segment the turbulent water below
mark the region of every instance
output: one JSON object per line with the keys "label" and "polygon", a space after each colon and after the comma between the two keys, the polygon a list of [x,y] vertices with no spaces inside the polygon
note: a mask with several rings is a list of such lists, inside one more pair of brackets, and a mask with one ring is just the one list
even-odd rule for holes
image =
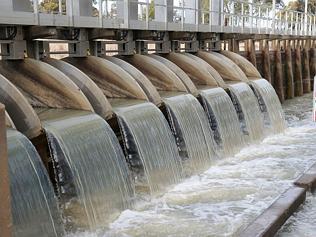
{"label": "turbulent water below", "polygon": [[[98,236],[106,237],[111,236],[172,236],[176,237],[199,236],[235,236],[253,220],[285,190],[290,186],[293,180],[316,161],[315,155],[316,151],[315,141],[316,131],[316,125],[311,121],[312,95],[310,94],[286,102],[284,106],[285,116],[289,127],[283,133],[265,138],[261,143],[244,148],[237,155],[216,162],[204,173],[192,177],[173,187],[163,195],[149,200],[147,199],[139,200],[135,208],[123,211],[117,219],[100,230],[93,233],[89,232],[70,234],[69,236],[91,237]],[[305,236],[300,234],[292,236]]]}

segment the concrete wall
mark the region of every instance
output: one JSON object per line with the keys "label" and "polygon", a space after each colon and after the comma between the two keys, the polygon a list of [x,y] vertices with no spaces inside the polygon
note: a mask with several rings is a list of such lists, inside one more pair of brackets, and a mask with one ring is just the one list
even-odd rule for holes
{"label": "concrete wall", "polygon": [[4,106],[0,103],[0,188],[1,192],[0,193],[0,228],[2,237],[11,237],[11,215],[10,194],[9,178],[8,169],[7,145],[6,136],[5,113]]}

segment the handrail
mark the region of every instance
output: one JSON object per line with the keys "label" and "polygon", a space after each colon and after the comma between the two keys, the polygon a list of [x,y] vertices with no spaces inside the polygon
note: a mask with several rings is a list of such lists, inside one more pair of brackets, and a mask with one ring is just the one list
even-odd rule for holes
{"label": "handrail", "polygon": [[[284,10],[273,7],[272,4],[264,4],[252,1],[242,0],[231,0],[223,6],[221,0],[215,0],[207,4],[203,4],[198,0],[183,0],[171,3],[166,0],[99,0],[95,2],[72,0],[58,0],[58,6],[52,10],[44,11],[40,8],[41,0],[20,0],[29,2],[33,8],[33,12],[26,11],[31,19],[38,19],[38,22],[34,21],[34,25],[38,24],[74,27],[118,28],[145,30],[150,29],[177,31],[213,31],[213,25],[216,32],[249,33],[254,33],[296,35],[302,35],[311,36],[316,34],[316,18],[315,14],[307,13],[291,10]],[[1,0],[9,3],[13,0]],[[7,16],[13,18],[14,14]],[[3,22],[3,24],[8,24],[8,22]],[[12,19],[13,22],[17,20]]]}

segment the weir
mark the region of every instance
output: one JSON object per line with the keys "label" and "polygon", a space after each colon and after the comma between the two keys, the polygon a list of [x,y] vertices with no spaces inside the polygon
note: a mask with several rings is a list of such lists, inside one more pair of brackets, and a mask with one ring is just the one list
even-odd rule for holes
{"label": "weir", "polygon": [[164,101],[168,115],[171,128],[176,138],[179,149],[180,155],[183,161],[183,165],[187,176],[204,170],[212,164],[217,157],[217,149],[211,128],[205,113],[202,107],[197,99],[188,93],[187,95],[181,95],[164,98]]}
{"label": "weir", "polygon": [[238,83],[229,85],[229,90],[232,101],[237,112],[238,116],[241,126],[241,128],[245,137],[246,142],[251,143],[259,140],[263,137],[264,133],[264,123],[263,114],[261,113],[257,99],[254,94],[254,93],[248,85],[244,83]]}
{"label": "weir", "polygon": [[140,191],[148,191],[153,194],[160,192],[168,188],[170,185],[178,183],[182,177],[182,167],[179,154],[177,148],[174,137],[173,137],[167,122],[160,110],[151,103],[139,103],[126,107],[114,107],[122,132],[128,161],[135,176],[136,184]]}
{"label": "weir", "polygon": [[[295,147],[282,145],[289,142],[287,127],[281,104],[285,100],[308,93],[316,70],[316,17],[306,9],[304,13],[283,9],[275,4],[236,0],[225,2],[216,0],[206,3],[187,0],[178,2],[155,0],[150,1],[58,0],[46,1],[24,0],[0,0],[0,100],[6,107],[2,114],[6,118],[4,130],[0,125],[1,133],[7,133],[12,207],[13,236],[67,237],[76,236],[106,236],[233,235],[239,234],[243,222],[255,216],[252,211],[267,204],[257,196],[271,198],[277,190],[269,188],[275,180],[282,189],[289,183],[283,179],[304,168],[315,152],[307,154],[314,146],[295,140]],[[306,160],[291,157],[298,146],[303,150]],[[246,150],[254,142],[249,155]],[[277,138],[262,139],[277,134]],[[292,159],[283,161],[284,156]],[[255,163],[254,156],[260,157]],[[265,183],[265,179],[273,182]]]}
{"label": "weir", "polygon": [[244,140],[240,126],[239,120],[233,104],[228,94],[221,88],[213,88],[215,89],[202,90],[200,93],[202,102],[208,116],[209,121],[214,134],[215,140],[220,148],[222,153],[226,156],[232,155],[236,153],[245,145]]}
{"label": "weir", "polygon": [[58,194],[62,207],[68,229],[73,230],[84,228],[94,229],[103,225],[108,220],[115,217],[120,211],[132,206],[132,201],[134,194],[133,186],[130,174],[127,167],[124,156],[118,141],[110,127],[104,120],[95,114],[79,111],[53,111],[50,110],[39,113],[46,132],[52,158]]}
{"label": "weir", "polygon": [[50,181],[46,170],[36,150],[29,140],[23,134],[11,129],[7,129],[9,166],[10,186],[12,196],[11,200],[12,206],[13,234],[12,236],[21,237],[35,236],[52,237],[60,237],[64,236],[63,222],[59,210],[53,187]]}
{"label": "weir", "polygon": [[284,116],[280,102],[277,95],[275,91],[269,82],[264,79],[261,79],[257,80],[253,80],[250,85],[250,86],[254,88],[254,91],[260,105],[260,109],[263,113],[267,113],[265,117],[268,117],[268,125],[272,133],[279,133],[283,131],[286,127],[286,124]]}

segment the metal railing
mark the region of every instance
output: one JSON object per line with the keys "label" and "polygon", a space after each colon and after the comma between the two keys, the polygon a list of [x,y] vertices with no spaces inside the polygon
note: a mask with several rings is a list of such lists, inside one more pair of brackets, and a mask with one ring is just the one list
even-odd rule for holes
{"label": "metal railing", "polygon": [[[315,15],[296,11],[288,11],[277,9],[270,4],[254,3],[253,0],[246,1],[242,0],[209,0],[205,1],[197,0],[179,0],[175,1],[165,0],[89,0],[85,1],[71,0],[49,0],[53,4],[47,5],[44,4],[43,0],[1,0],[8,2],[8,7],[12,1],[14,1],[16,6],[12,8],[13,13],[9,14],[7,10],[2,14],[3,9],[0,9],[0,15],[5,17],[0,17],[0,24],[6,24],[10,23],[10,18],[14,25],[18,20],[13,20],[15,14],[23,14],[24,20],[28,16],[34,20],[34,25],[54,25],[74,27],[115,28],[162,30],[193,31],[246,33],[269,34],[305,35],[311,36],[316,34],[316,19]],[[23,2],[24,10],[19,6],[19,2]]]}

